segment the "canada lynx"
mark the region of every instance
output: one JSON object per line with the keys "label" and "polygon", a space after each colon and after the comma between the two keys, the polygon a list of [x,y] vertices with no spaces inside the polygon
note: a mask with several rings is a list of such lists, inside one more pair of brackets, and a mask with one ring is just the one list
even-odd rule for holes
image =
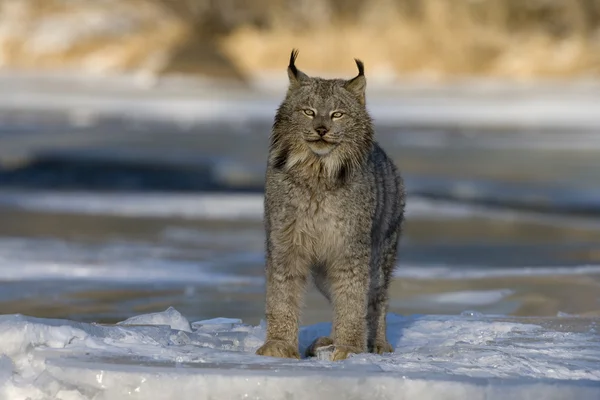
{"label": "canada lynx", "polygon": [[320,337],[307,350],[307,356],[312,356],[317,347],[334,344],[333,360],[345,359],[349,354],[369,351],[379,353],[394,351],[386,339],[386,314],[388,299],[388,288],[395,263],[404,211],[405,198],[403,182],[395,166],[375,141],[371,120],[365,105],[366,80],[362,61],[355,60],[360,74],[351,80],[311,78],[295,67],[297,52],[293,50],[288,68],[289,86],[286,97],[278,109],[271,134],[265,194],[266,262],[266,304],[267,336],[265,344],[256,351],[258,355],[299,358],[298,337],[300,307],[307,282],[311,274],[318,289],[332,304],[334,312],[331,338]]}

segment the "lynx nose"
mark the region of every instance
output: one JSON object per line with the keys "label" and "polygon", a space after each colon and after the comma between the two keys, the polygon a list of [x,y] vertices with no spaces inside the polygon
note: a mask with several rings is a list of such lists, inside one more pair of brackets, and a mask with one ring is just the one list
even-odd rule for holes
{"label": "lynx nose", "polygon": [[323,126],[322,126],[315,128],[315,130],[318,134],[318,135],[322,137],[323,136],[328,133],[329,129]]}

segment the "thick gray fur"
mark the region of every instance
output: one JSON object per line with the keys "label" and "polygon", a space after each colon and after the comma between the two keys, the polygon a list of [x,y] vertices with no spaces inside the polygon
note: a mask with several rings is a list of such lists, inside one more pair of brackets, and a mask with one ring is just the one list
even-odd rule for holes
{"label": "thick gray fur", "polygon": [[265,344],[256,351],[259,355],[299,358],[298,337],[300,310],[307,282],[311,276],[317,288],[332,303],[334,314],[331,338],[318,338],[306,352],[311,357],[318,347],[334,344],[333,360],[345,359],[349,354],[369,351],[379,353],[394,351],[386,339],[385,317],[388,301],[388,289],[395,263],[403,219],[405,200],[403,181],[393,163],[375,141],[372,122],[365,105],[366,80],[362,62],[355,60],[360,73],[352,80],[311,78],[295,67],[297,51],[293,51],[288,69],[290,83],[286,97],[278,109],[271,134],[265,193],[266,271],[267,290],[266,299],[267,336]]}

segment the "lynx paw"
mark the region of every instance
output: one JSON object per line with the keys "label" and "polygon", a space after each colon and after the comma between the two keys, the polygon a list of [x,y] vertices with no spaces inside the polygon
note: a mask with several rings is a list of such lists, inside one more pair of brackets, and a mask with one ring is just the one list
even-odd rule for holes
{"label": "lynx paw", "polygon": [[332,339],[328,337],[319,337],[306,349],[305,354],[306,357],[313,357],[317,356],[317,349],[320,348],[330,346],[334,343]]}
{"label": "lynx paw", "polygon": [[300,359],[300,355],[297,348],[290,344],[284,341],[274,340],[267,340],[264,345],[259,348],[256,352],[257,355],[284,358],[293,358]]}
{"label": "lynx paw", "polygon": [[375,343],[371,350],[372,353],[381,354],[386,353],[390,353],[394,352],[394,348],[386,341],[382,341],[384,342],[379,342]]}
{"label": "lynx paw", "polygon": [[345,360],[351,354],[357,354],[362,353],[361,349],[356,347],[345,346],[335,345],[335,347],[331,356],[331,361],[338,361]]}

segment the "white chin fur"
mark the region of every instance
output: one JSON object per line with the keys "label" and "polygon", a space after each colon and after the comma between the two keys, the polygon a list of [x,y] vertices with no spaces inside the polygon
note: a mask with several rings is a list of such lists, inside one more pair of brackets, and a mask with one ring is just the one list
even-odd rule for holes
{"label": "white chin fur", "polygon": [[333,147],[323,147],[325,148],[321,148],[315,149],[317,148],[311,148],[312,152],[320,156],[322,156],[326,155],[331,152],[332,148]]}
{"label": "white chin fur", "polygon": [[322,146],[309,145],[310,148],[313,153],[317,155],[322,156],[329,154],[333,149],[336,146],[330,145]]}

